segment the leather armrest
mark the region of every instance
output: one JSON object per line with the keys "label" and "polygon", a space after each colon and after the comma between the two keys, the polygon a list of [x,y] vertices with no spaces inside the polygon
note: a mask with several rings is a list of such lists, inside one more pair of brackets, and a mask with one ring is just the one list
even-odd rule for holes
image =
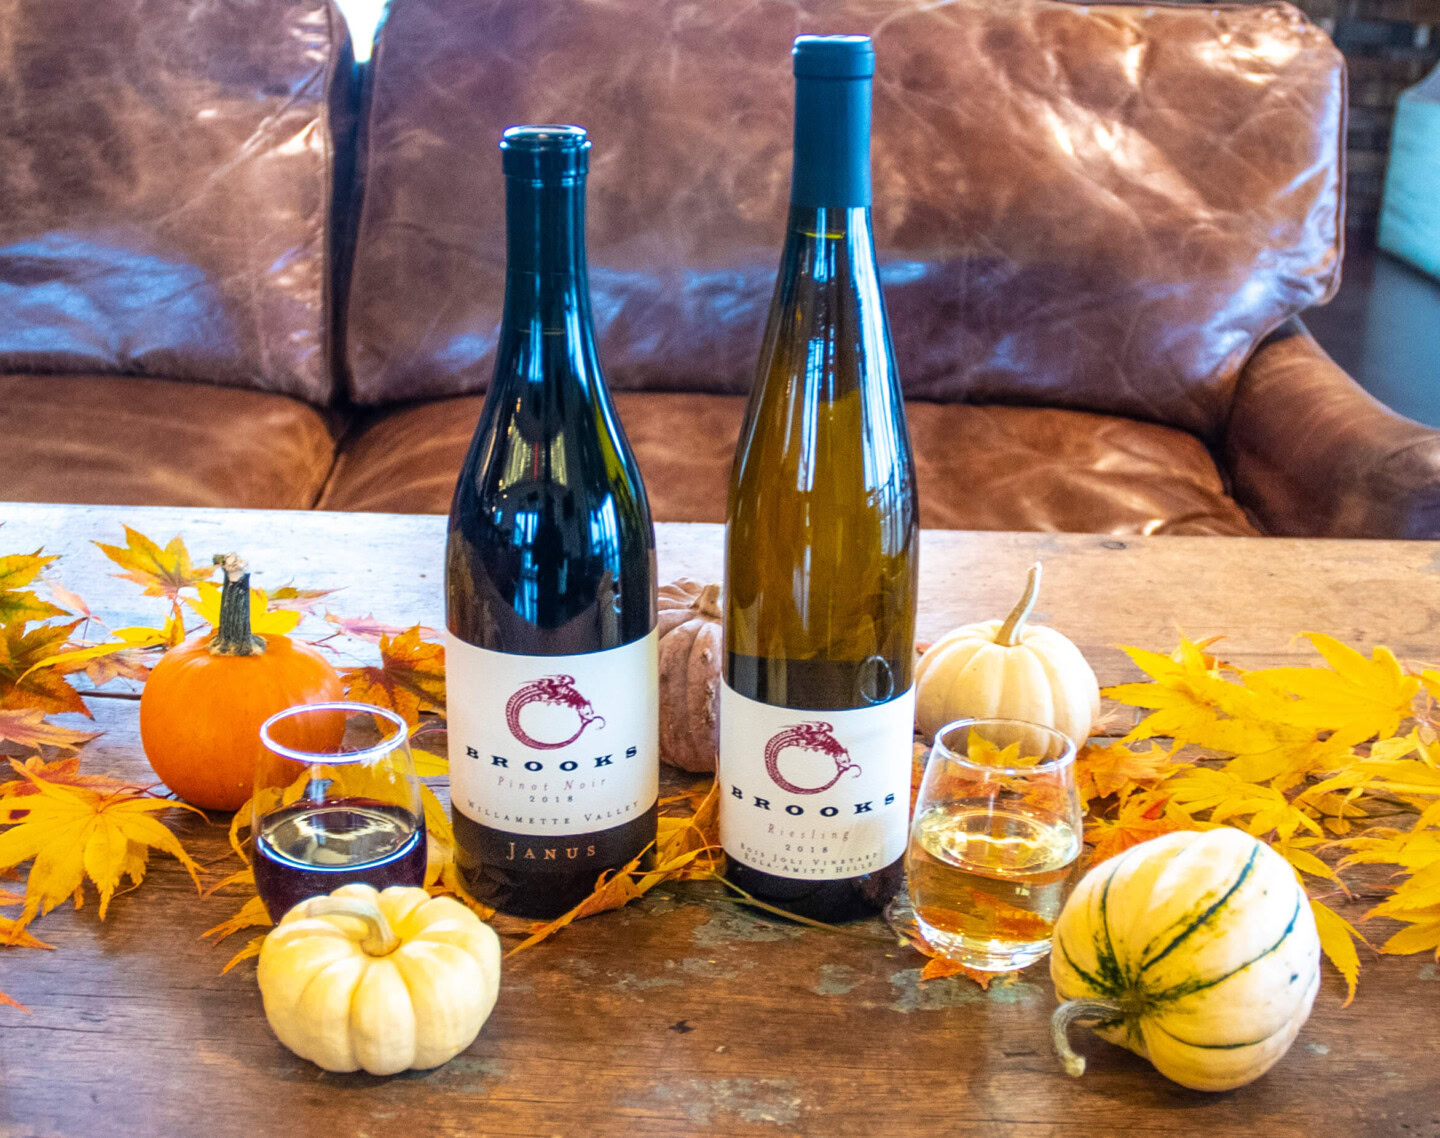
{"label": "leather armrest", "polygon": [[1264,341],[1241,371],[1224,442],[1224,457],[1234,496],[1269,534],[1355,538],[1440,538],[1440,433],[1395,413],[1367,393],[1325,353],[1299,322],[1292,319]]}

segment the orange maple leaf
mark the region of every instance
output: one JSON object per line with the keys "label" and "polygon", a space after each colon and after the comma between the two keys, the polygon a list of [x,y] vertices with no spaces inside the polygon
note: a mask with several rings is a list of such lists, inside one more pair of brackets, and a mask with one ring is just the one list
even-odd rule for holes
{"label": "orange maple leaf", "polygon": [[176,604],[181,590],[213,579],[216,569],[213,564],[196,569],[181,538],[177,534],[163,549],[154,541],[126,525],[124,529],[127,541],[124,547],[94,542],[107,557],[126,571],[115,576],[143,586],[145,596],[164,596]]}
{"label": "orange maple leaf", "polygon": [[24,623],[0,627],[0,708],[13,709],[37,708],[44,713],[76,712],[91,716],[78,692],[52,667],[36,666],[54,655],[81,621],[77,620],[67,624],[32,627],[27,633]]}
{"label": "orange maple leaf", "polygon": [[0,743],[7,743],[26,751],[40,752],[43,747],[50,747],[67,751],[74,750],[98,736],[101,732],[87,732],[58,726],[47,722],[43,711],[38,708],[0,709]]}
{"label": "orange maple leaf", "polygon": [[1093,867],[1143,842],[1166,833],[1189,829],[1203,828],[1172,804],[1167,796],[1141,792],[1127,796],[1114,818],[1089,818],[1085,830],[1085,840],[1092,844],[1089,867]]}
{"label": "orange maple leaf", "polygon": [[513,955],[546,939],[575,921],[624,906],[643,896],[661,882],[685,880],[697,859],[708,858],[713,865],[718,846],[711,842],[711,821],[718,806],[718,786],[712,785],[710,791],[701,801],[693,818],[668,819],[672,824],[667,828],[663,817],[654,867],[648,871],[640,869],[641,862],[650,851],[649,846],[617,872],[601,873],[593,892],[568,912],[550,922],[532,925],[530,935],[506,955]]}
{"label": "orange maple leaf", "polygon": [[1152,742],[1149,750],[1142,754],[1121,743],[1105,745],[1092,741],[1082,748],[1077,757],[1075,766],[1078,787],[1084,801],[1106,797],[1139,788],[1149,788],[1162,781],[1181,767],[1171,761],[1171,753]]}
{"label": "orange maple leaf", "polygon": [[347,698],[395,711],[412,727],[418,724],[420,712],[432,711],[443,714],[445,706],[444,645],[425,642],[421,639],[421,626],[416,625],[396,637],[382,636],[380,643],[381,665],[345,669],[341,674]]}

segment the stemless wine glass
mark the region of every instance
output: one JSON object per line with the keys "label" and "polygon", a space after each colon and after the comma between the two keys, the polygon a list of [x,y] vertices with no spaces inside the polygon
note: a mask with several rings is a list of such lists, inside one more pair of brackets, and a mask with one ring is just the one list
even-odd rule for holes
{"label": "stemless wine glass", "polygon": [[1074,774],[1075,745],[1067,736],[1048,727],[1014,720],[976,719],[956,721],[939,730],[927,762],[916,806],[906,858],[909,896],[921,934],[941,954],[975,969],[999,972],[1021,969],[1048,953],[1053,927],[1073,885],[1082,845],[1082,812]]}
{"label": "stemless wine glass", "polygon": [[253,866],[257,890],[273,920],[278,921],[293,905],[347,883],[362,882],[381,889],[389,885],[423,885],[427,850],[422,803],[405,721],[393,712],[363,703],[322,703],[292,707],[268,719],[260,729],[261,750],[252,799]]}

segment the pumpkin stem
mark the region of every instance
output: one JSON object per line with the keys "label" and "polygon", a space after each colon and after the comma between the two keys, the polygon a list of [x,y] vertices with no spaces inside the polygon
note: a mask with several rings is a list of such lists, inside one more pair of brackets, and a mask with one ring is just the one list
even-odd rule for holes
{"label": "pumpkin stem", "polygon": [[264,653],[267,647],[264,639],[252,633],[250,619],[250,592],[248,566],[238,555],[233,553],[213,556],[214,564],[221,566],[224,575],[219,623],[209,648],[211,655],[228,656],[250,656]]}
{"label": "pumpkin stem", "polygon": [[1020,601],[1007,617],[995,638],[995,643],[1002,647],[1014,647],[1021,642],[1022,627],[1029,616],[1038,597],[1042,568],[1041,563],[1037,561],[1029,570],[1026,589]]}
{"label": "pumpkin stem", "polygon": [[388,955],[398,948],[401,942],[377,905],[373,902],[355,897],[325,896],[311,899],[303,903],[300,916],[305,919],[327,916],[338,916],[349,917],[363,922],[367,928],[365,934],[359,942],[360,946],[368,955],[379,957]]}
{"label": "pumpkin stem", "polygon": [[704,615],[713,619],[722,619],[722,611],[720,606],[721,586],[717,584],[711,584],[703,587],[695,603],[695,609]]}
{"label": "pumpkin stem", "polygon": [[1086,1067],[1086,1060],[1071,1048],[1068,1038],[1068,1029],[1074,1022],[1084,1020],[1099,1021],[1124,1019],[1124,1009],[1117,1003],[1111,1001],[1078,999],[1064,1002],[1057,1007],[1051,1018],[1051,1033],[1053,1046],[1061,1060],[1067,1074],[1073,1077],[1081,1077]]}

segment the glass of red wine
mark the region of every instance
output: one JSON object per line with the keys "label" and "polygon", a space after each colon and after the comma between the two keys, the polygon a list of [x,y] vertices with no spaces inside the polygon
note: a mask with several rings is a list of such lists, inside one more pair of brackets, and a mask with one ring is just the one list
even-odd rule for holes
{"label": "glass of red wine", "polygon": [[324,703],[292,707],[268,719],[260,728],[261,753],[257,767],[252,806],[253,863],[256,888],[273,920],[278,921],[294,905],[348,883],[363,882],[380,889],[390,885],[420,886],[424,882],[427,848],[420,791],[404,719],[390,711],[362,703]]}

